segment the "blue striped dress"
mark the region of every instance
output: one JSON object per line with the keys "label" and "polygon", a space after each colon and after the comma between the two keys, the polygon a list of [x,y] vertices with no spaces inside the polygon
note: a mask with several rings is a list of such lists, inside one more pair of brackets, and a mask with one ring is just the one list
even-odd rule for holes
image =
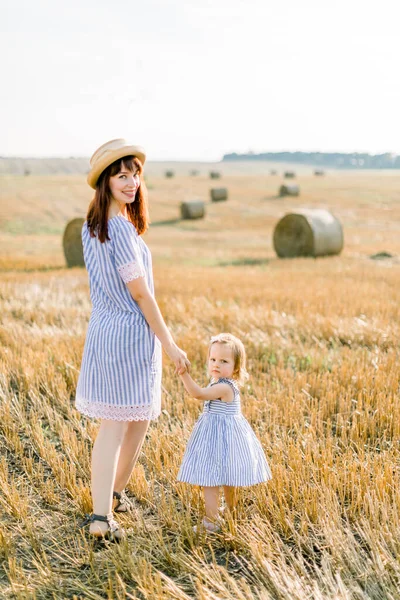
{"label": "blue striped dress", "polygon": [[222,486],[251,486],[271,479],[271,472],[261,445],[249,424],[241,412],[240,392],[235,381],[231,379],[221,378],[215,383],[227,383],[233,389],[234,395],[233,401],[229,403],[215,400],[205,402],[203,412],[197,421],[189,440],[178,475],[178,481],[186,482],[190,484],[209,487]]}
{"label": "blue striped dress", "polygon": [[92,311],[88,327],[76,393],[76,409],[90,417],[123,421],[157,419],[161,410],[161,383],[162,359],[161,344],[147,323],[141,310],[130,294],[126,283],[139,277],[145,277],[150,290],[154,294],[151,253],[131,222],[119,215],[108,220],[108,233],[110,240],[102,244],[96,237],[91,238],[85,221],[82,231],[82,238],[85,262],[89,277]]}

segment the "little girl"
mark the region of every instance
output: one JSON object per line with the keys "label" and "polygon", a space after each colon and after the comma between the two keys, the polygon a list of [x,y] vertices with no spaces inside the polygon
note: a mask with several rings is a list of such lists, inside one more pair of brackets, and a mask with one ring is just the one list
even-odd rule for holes
{"label": "little girl", "polygon": [[195,383],[187,371],[180,375],[187,392],[196,399],[205,400],[203,412],[196,423],[188,443],[178,475],[178,480],[203,487],[206,515],[201,523],[207,531],[214,532],[219,530],[218,515],[220,486],[223,487],[227,507],[233,512],[236,501],[236,487],[254,485],[271,479],[271,473],[260,443],[241,411],[240,394],[239,387],[247,378],[245,349],[241,341],[231,334],[223,333],[211,338],[208,360],[208,371],[211,381],[208,387],[202,388]]}

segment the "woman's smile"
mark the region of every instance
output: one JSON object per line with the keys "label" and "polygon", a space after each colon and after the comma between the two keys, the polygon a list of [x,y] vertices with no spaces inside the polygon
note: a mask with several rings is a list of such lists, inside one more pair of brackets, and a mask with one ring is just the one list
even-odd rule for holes
{"label": "woman's smile", "polygon": [[109,185],[112,196],[114,202],[116,202],[119,209],[122,205],[129,204],[135,201],[137,192],[140,186],[140,177],[138,173],[132,173],[124,167],[122,167],[120,172],[110,178]]}

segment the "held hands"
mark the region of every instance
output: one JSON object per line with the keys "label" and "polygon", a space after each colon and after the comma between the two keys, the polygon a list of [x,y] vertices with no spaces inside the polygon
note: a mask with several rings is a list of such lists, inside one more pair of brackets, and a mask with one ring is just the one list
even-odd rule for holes
{"label": "held hands", "polygon": [[187,358],[187,354],[181,349],[175,345],[167,352],[170,359],[175,363],[175,373],[180,375],[184,373],[190,369],[190,362]]}

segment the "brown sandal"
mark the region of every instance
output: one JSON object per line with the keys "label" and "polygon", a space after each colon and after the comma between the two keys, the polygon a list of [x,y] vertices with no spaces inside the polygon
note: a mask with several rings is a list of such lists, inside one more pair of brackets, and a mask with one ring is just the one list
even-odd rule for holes
{"label": "brown sandal", "polygon": [[103,540],[107,540],[118,543],[125,538],[125,532],[113,518],[111,514],[105,516],[92,513],[91,515],[86,515],[84,520],[80,523],[79,527],[81,528],[92,523],[96,521],[105,522],[108,524],[108,529],[103,533],[98,534],[90,533],[91,536],[97,539]]}
{"label": "brown sandal", "polygon": [[127,496],[124,490],[120,493],[115,491],[113,493],[113,499],[117,499],[117,503],[114,508],[114,512],[118,513],[122,513],[129,512],[131,511],[133,507],[132,503],[128,497]]}

